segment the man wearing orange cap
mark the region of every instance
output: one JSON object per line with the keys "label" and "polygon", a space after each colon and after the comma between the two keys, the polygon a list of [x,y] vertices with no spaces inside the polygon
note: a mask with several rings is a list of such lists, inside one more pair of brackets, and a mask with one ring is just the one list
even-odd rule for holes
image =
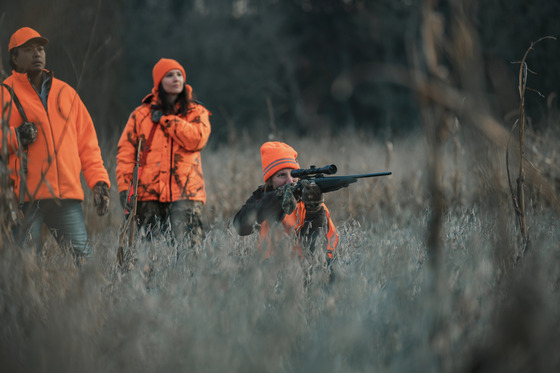
{"label": "man wearing orange cap", "polygon": [[257,226],[261,238],[260,242],[267,238],[272,225],[281,223],[286,232],[294,231],[301,242],[293,248],[302,256],[304,251],[314,252],[319,242],[324,242],[326,246],[326,259],[329,266],[333,258],[333,254],[338,241],[338,235],[330,216],[329,211],[323,202],[323,196],[318,186],[314,183],[303,183],[303,190],[293,197],[293,188],[299,180],[291,176],[291,170],[300,168],[297,159],[297,152],[286,143],[273,141],[264,143],[261,147],[261,157],[264,180],[265,184],[258,187],[234,217],[233,225],[241,236],[250,235]]}
{"label": "man wearing orange cap", "polygon": [[91,117],[75,90],[65,83],[55,78],[52,72],[45,69],[46,59],[45,46],[49,41],[32,28],[24,27],[17,30],[9,40],[10,64],[13,72],[2,84],[1,93],[3,122],[10,125],[0,133],[0,149],[9,154],[10,181],[24,217],[14,232],[22,245],[25,238],[30,238],[36,249],[40,250],[42,225],[46,224],[58,243],[70,246],[78,261],[91,255],[82,208],[84,193],[81,184],[81,172],[94,194],[94,203],[100,216],[108,211],[110,181],[102,159],[95,129]]}
{"label": "man wearing orange cap", "polygon": [[165,233],[169,227],[172,233],[171,242],[177,243],[182,250],[201,241],[203,230],[201,218],[202,207],[206,200],[206,194],[202,166],[201,151],[206,145],[211,132],[210,117],[211,113],[200,103],[193,99],[193,89],[186,81],[186,76],[184,67],[173,59],[162,58],[155,64],[152,72],[153,84],[152,90],[131,114],[118,143],[116,172],[121,204],[127,211],[131,193],[131,187],[140,143],[140,157],[137,188],[137,223],[150,238],[153,233]]}

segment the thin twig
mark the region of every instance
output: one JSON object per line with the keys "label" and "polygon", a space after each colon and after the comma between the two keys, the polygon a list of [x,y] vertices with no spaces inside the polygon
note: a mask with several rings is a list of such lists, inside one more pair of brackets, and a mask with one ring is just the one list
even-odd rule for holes
{"label": "thin twig", "polygon": [[517,180],[517,191],[513,190],[509,173],[509,158],[506,152],[506,167],[508,171],[508,180],[510,183],[510,190],[512,197],[514,207],[525,248],[526,250],[528,242],[525,212],[525,175],[524,160],[526,160],[525,153],[525,125],[526,121],[525,110],[525,94],[527,90],[535,92],[544,98],[538,91],[527,87],[528,72],[532,72],[528,68],[526,61],[530,51],[534,50],[534,46],[541,41],[547,39],[556,39],[551,36],[546,36],[540,38],[529,46],[521,60],[518,79],[518,87],[520,100],[519,109],[519,117],[517,123],[519,122],[518,132],[519,134],[519,174]]}

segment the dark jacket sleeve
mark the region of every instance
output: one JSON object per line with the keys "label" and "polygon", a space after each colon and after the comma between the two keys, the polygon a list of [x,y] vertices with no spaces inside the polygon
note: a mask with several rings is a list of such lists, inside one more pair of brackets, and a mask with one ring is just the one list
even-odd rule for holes
{"label": "dark jacket sleeve", "polygon": [[267,220],[271,222],[278,222],[282,220],[285,212],[282,209],[281,202],[274,191],[269,192],[265,192],[263,186],[260,186],[252,195],[241,208],[234,217],[233,225],[240,236],[245,236],[251,234],[254,230],[255,225],[258,225]]}

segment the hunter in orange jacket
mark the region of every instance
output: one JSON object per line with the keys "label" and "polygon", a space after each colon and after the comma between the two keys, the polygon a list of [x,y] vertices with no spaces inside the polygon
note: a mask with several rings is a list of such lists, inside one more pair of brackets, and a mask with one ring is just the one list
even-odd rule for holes
{"label": "hunter in orange jacket", "polygon": [[304,250],[314,252],[323,237],[326,260],[329,265],[333,259],[335,249],[338,243],[338,233],[330,217],[329,210],[323,202],[322,194],[316,185],[304,185],[300,196],[293,199],[293,204],[286,212],[285,194],[290,193],[298,180],[290,176],[290,171],[300,167],[296,159],[298,153],[287,144],[277,141],[264,143],[261,147],[261,156],[265,185],[261,185],[257,189],[236,214],[233,221],[234,227],[241,236],[250,235],[257,227],[260,236],[259,245],[266,241],[270,249],[273,245],[271,234],[271,225],[280,223],[287,234],[294,233],[300,241],[293,248],[300,257],[304,257]]}
{"label": "hunter in orange jacket", "polygon": [[[192,99],[192,87],[185,83],[185,70],[177,61],[170,59],[162,59],[154,66],[153,73],[154,86],[151,93],[144,98],[141,105],[134,110],[130,116],[118,143],[117,162],[117,180],[123,208],[129,196],[129,192],[133,177],[133,172],[136,162],[139,139],[142,139],[141,154],[142,162],[138,180],[138,205],[140,225],[146,225],[156,215],[157,220],[162,221],[170,218],[173,229],[183,221],[195,219],[197,227],[190,226],[180,234],[193,233],[192,229],[201,229],[200,216],[201,205],[207,201],[200,153],[207,143],[211,130],[209,118],[211,114],[206,108]],[[182,205],[188,216],[183,216],[174,222],[173,208]]]}
{"label": "hunter in orange jacket", "polygon": [[[101,181],[110,186],[108,174],[104,167],[95,129],[90,115],[74,89],[67,84],[55,78],[51,72],[44,70],[45,75],[50,76],[50,90],[45,109],[40,97],[25,73],[14,72],[2,82],[13,90],[20,102],[28,121],[37,125],[37,136],[35,141],[27,147],[27,192],[25,192],[25,201],[48,199],[65,199],[84,200],[84,195],[80,178],[81,171],[88,186],[93,190],[96,183]],[[19,148],[15,131],[24,121],[13,100],[10,91],[2,85],[3,106],[9,103],[3,114],[6,119],[9,113],[9,128],[7,141],[9,154],[9,162],[15,193],[19,196],[21,170],[20,159],[16,154]]]}
{"label": "hunter in orange jacket", "polygon": [[2,128],[0,139],[0,150],[3,157],[7,154],[12,188],[18,198],[23,217],[15,231],[18,242],[23,245],[29,237],[36,248],[40,248],[43,222],[53,232],[58,243],[70,244],[76,257],[88,257],[90,252],[81,203],[84,198],[80,174],[84,176],[86,183],[94,192],[94,203],[100,216],[108,211],[110,181],[103,162],[92,119],[76,91],[67,84],[55,78],[51,72],[45,69],[46,57],[45,46],[49,41],[28,26],[17,30],[10,38],[9,48],[12,73],[2,84],[0,95],[2,106],[2,123],[8,123],[7,127]]}

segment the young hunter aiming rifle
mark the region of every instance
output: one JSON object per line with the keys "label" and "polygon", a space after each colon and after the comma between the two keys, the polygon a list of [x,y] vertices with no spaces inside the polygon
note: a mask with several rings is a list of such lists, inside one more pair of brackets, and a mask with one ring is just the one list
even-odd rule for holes
{"label": "young hunter aiming rifle", "polygon": [[117,255],[119,266],[122,266],[124,259],[124,246],[125,236],[128,236],[128,246],[131,246],[134,239],[136,224],[135,220],[137,211],[137,193],[141,159],[140,159],[142,144],[142,138],[140,138],[138,144],[136,163],[133,172],[133,177],[132,184],[129,190],[129,194],[127,200],[128,204],[125,208],[125,220],[119,239],[119,243]]}
{"label": "young hunter aiming rifle", "polygon": [[276,242],[286,235],[275,235],[271,227],[275,226],[295,238],[293,249],[299,257],[305,257],[320,249],[319,259],[325,253],[327,268],[333,262],[338,241],[338,234],[323,199],[323,193],[334,191],[345,187],[361,178],[392,175],[388,172],[342,176],[325,176],[337,173],[336,165],[330,165],[320,168],[313,166],[309,169],[301,169],[297,160],[297,153],[290,145],[277,141],[271,141],[263,144],[260,149],[264,184],[259,186],[236,213],[232,224],[240,236],[246,236],[255,232],[259,233],[259,247],[265,248],[267,256],[272,255],[277,247]]}

